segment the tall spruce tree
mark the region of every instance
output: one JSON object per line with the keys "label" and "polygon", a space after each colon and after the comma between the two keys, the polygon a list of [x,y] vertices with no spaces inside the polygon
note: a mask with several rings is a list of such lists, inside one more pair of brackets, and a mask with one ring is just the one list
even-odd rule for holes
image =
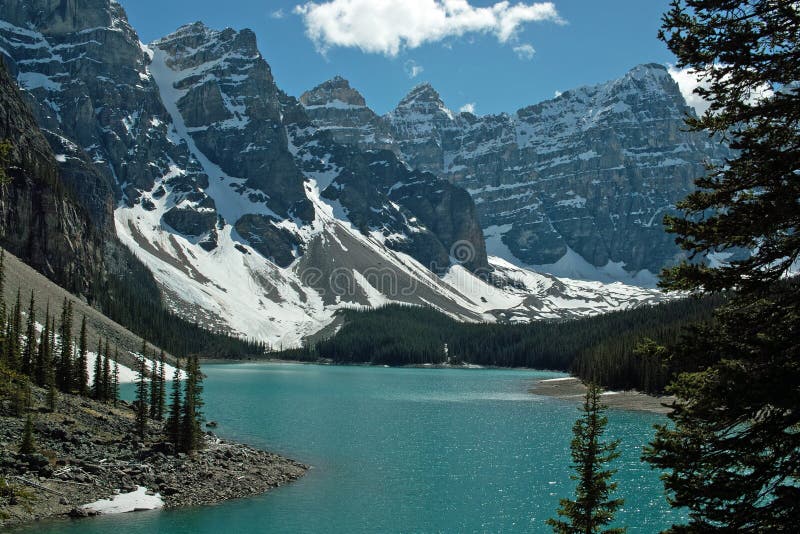
{"label": "tall spruce tree", "polygon": [[695,131],[708,132],[729,140],[737,155],[696,181],[697,190],[678,205],[684,215],[665,218],[668,230],[676,234],[676,241],[693,256],[701,257],[710,252],[735,251],[742,248],[753,252],[749,256],[714,268],[699,262],[686,262],[663,273],[663,284],[670,289],[703,289],[707,291],[735,288],[757,288],[781,278],[799,256],[800,240],[797,197],[800,191],[797,175],[800,164],[800,131],[797,113],[800,102],[800,61],[798,50],[800,15],[795,2],[771,0],[732,1],[704,0],[673,0],[670,11],[665,14],[660,36],[678,59],[678,67],[690,68],[703,82],[694,91],[711,104],[703,117],[688,119],[688,126]]}
{"label": "tall spruce tree", "polygon": [[22,359],[21,372],[32,379],[35,379],[35,369],[37,353],[37,345],[36,340],[37,334],[36,330],[35,309],[35,299],[33,291],[31,293],[27,317],[27,322],[25,336],[25,347],[22,353]]}
{"label": "tall spruce tree", "polygon": [[195,449],[199,439],[199,431],[197,423],[195,400],[196,400],[195,388],[196,384],[193,360],[190,356],[186,364],[186,371],[187,377],[184,384],[184,390],[182,411],[180,427],[180,449],[184,452],[190,452]]}
{"label": "tall spruce tree", "polygon": [[19,453],[29,455],[36,452],[36,447],[34,435],[34,428],[32,418],[28,414],[25,424],[21,443],[19,449]]}
{"label": "tall spruce tree", "polygon": [[85,313],[82,320],[80,332],[79,336],[78,355],[76,363],[76,388],[80,395],[86,396],[89,392],[88,361],[87,357],[88,351],[87,328],[87,319]]}
{"label": "tall spruce tree", "polygon": [[146,434],[148,413],[148,389],[146,379],[147,372],[145,355],[146,353],[146,343],[143,342],[143,347],[142,354],[138,361],[137,372],[137,383],[135,401],[135,423],[137,435],[143,440]]}
{"label": "tall spruce tree", "polygon": [[711,252],[750,250],[750,256],[714,267],[688,262],[666,272],[661,280],[664,288],[703,291],[738,290],[737,295],[722,309],[715,324],[692,330],[673,352],[672,359],[695,371],[681,374],[669,389],[678,397],[668,425],[661,425],[644,458],[665,472],[664,481],[671,504],[689,509],[687,525],[674,525],[671,532],[794,532],[800,513],[800,336],[800,288],[796,282],[780,282],[800,254],[800,122],[800,13],[795,2],[768,0],[739,1],[675,0],[664,18],[660,36],[679,59],[679,65],[700,73],[705,83],[695,91],[711,104],[705,116],[689,121],[689,127],[727,137],[737,155],[696,182],[699,189],[680,204],[684,216],[667,219],[668,229],[676,234],[678,243],[697,258]]}
{"label": "tall spruce tree", "polygon": [[166,425],[166,429],[167,439],[176,446],[176,452],[180,446],[181,441],[181,422],[183,413],[181,383],[181,369],[180,360],[176,360],[176,364],[173,376],[169,410]]}
{"label": "tall spruce tree", "polygon": [[49,307],[49,302],[47,303],[44,325],[40,338],[35,367],[35,383],[41,387],[47,386],[48,382],[48,375],[52,367],[52,362],[50,359],[50,354],[49,341],[50,337],[49,326],[50,322]]}
{"label": "tall spruce tree", "polygon": [[21,315],[22,311],[21,300],[21,293],[18,288],[14,307],[9,318],[6,333],[6,362],[9,368],[20,372],[21,367],[22,353],[21,348],[22,322]]}
{"label": "tall spruce tree", "polygon": [[102,361],[102,339],[99,337],[97,351],[93,367],[92,397],[97,400],[104,400]]}
{"label": "tall spruce tree", "polygon": [[101,386],[103,399],[107,401],[111,399],[112,378],[111,374],[110,351],[110,343],[108,338],[106,338],[105,346],[103,354],[102,371],[102,377]]}
{"label": "tall spruce tree", "polygon": [[118,360],[119,358],[118,349],[115,348],[114,364],[113,368],[112,389],[112,399],[114,406],[117,406],[118,404],[120,392],[119,386],[120,382],[120,372]]}
{"label": "tall spruce tree", "polygon": [[161,350],[159,358],[159,389],[157,399],[158,406],[156,412],[156,418],[159,420],[163,420],[164,410],[165,412],[166,396],[166,359],[164,351]]}
{"label": "tall spruce tree", "polygon": [[624,533],[625,528],[604,528],[613,521],[614,514],[623,504],[623,499],[611,499],[610,495],[617,489],[617,483],[610,480],[616,472],[607,465],[619,456],[617,449],[620,440],[604,443],[602,439],[607,422],[600,399],[601,389],[594,384],[588,384],[580,418],[573,425],[573,439],[571,443],[572,466],[576,473],[571,479],[577,481],[575,499],[561,499],[558,512],[559,519],[550,519],[546,521],[556,533],[565,534]]}
{"label": "tall spruce tree", "polygon": [[158,368],[159,364],[157,360],[153,360],[152,363],[150,387],[150,404],[149,417],[155,420],[160,418],[157,413],[159,408],[159,401],[158,397],[161,387],[160,389],[159,381],[161,374]]}
{"label": "tall spruce tree", "polygon": [[57,381],[61,390],[65,392],[72,392],[74,385],[73,348],[72,343],[72,302],[65,297],[63,302],[59,334],[59,364],[57,374]]}
{"label": "tall spruce tree", "polygon": [[48,342],[48,359],[51,363],[50,368],[54,378],[54,383],[57,388],[57,382],[55,378],[55,373],[58,366],[56,347],[57,349],[56,340],[56,320],[55,315],[52,315],[50,321],[50,326],[48,330],[49,335]]}

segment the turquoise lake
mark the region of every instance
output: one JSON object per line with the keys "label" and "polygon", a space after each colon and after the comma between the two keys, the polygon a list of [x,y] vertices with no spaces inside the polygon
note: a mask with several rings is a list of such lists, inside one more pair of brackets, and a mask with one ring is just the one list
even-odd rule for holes
{"label": "turquoise lake", "polygon": [[[554,515],[560,498],[572,495],[569,447],[572,425],[578,413],[577,404],[528,394],[533,379],[562,376],[554,373],[510,370],[461,370],[325,366],[282,364],[223,364],[204,366],[207,419],[219,421],[217,434],[286,455],[313,467],[302,480],[259,497],[194,509],[126,514],[72,522],[49,522],[28,530],[34,533],[279,533],[474,532],[550,532],[543,520]],[[667,506],[658,474],[639,461],[642,446],[653,436],[652,425],[664,419],[659,415],[610,410],[607,437],[622,438],[621,457],[615,464],[620,495],[627,500],[617,519],[632,532],[656,532],[681,518]]]}

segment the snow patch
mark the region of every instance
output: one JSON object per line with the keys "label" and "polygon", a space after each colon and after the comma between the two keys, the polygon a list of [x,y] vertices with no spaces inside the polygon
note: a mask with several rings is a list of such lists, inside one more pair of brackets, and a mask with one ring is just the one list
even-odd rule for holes
{"label": "snow patch", "polygon": [[92,503],[83,505],[81,508],[88,511],[92,511],[102,514],[114,514],[138,511],[153,510],[163,508],[164,502],[159,492],[149,496],[147,488],[138,485],[134,491],[127,493],[120,493],[107,499],[101,499]]}

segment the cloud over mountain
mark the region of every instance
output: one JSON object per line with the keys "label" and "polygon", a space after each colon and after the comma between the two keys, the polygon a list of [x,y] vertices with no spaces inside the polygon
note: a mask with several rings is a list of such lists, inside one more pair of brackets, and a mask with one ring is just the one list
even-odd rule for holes
{"label": "cloud over mountain", "polygon": [[487,7],[475,7],[466,0],[330,0],[322,3],[310,2],[296,6],[295,10],[303,19],[308,37],[314,42],[318,50],[323,53],[334,47],[359,48],[365,52],[396,56],[402,49],[413,49],[427,43],[437,42],[450,37],[457,37],[472,33],[494,34],[500,43],[507,43],[525,24],[533,22],[551,22],[560,24],[564,23],[552,2],[518,3],[513,5],[506,0]]}

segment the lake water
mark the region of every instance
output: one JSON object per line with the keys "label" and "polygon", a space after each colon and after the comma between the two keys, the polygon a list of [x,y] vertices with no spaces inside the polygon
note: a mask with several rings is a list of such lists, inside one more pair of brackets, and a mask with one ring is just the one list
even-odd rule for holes
{"label": "lake water", "polygon": [[[572,495],[569,447],[572,425],[578,413],[577,404],[528,394],[532,379],[562,375],[535,371],[411,369],[273,364],[204,365],[207,418],[220,422],[217,434],[284,454],[313,466],[302,480],[259,497],[235,501],[216,506],[172,511],[146,512],[71,522],[44,523],[32,533],[239,533],[482,532],[549,532],[543,520],[554,515],[560,497]],[[657,532],[680,518],[666,503],[657,474],[639,461],[642,446],[653,434],[652,425],[662,417],[638,412],[611,411],[607,436],[622,438],[621,458],[617,460],[619,493],[627,502],[617,518],[633,532]]]}

